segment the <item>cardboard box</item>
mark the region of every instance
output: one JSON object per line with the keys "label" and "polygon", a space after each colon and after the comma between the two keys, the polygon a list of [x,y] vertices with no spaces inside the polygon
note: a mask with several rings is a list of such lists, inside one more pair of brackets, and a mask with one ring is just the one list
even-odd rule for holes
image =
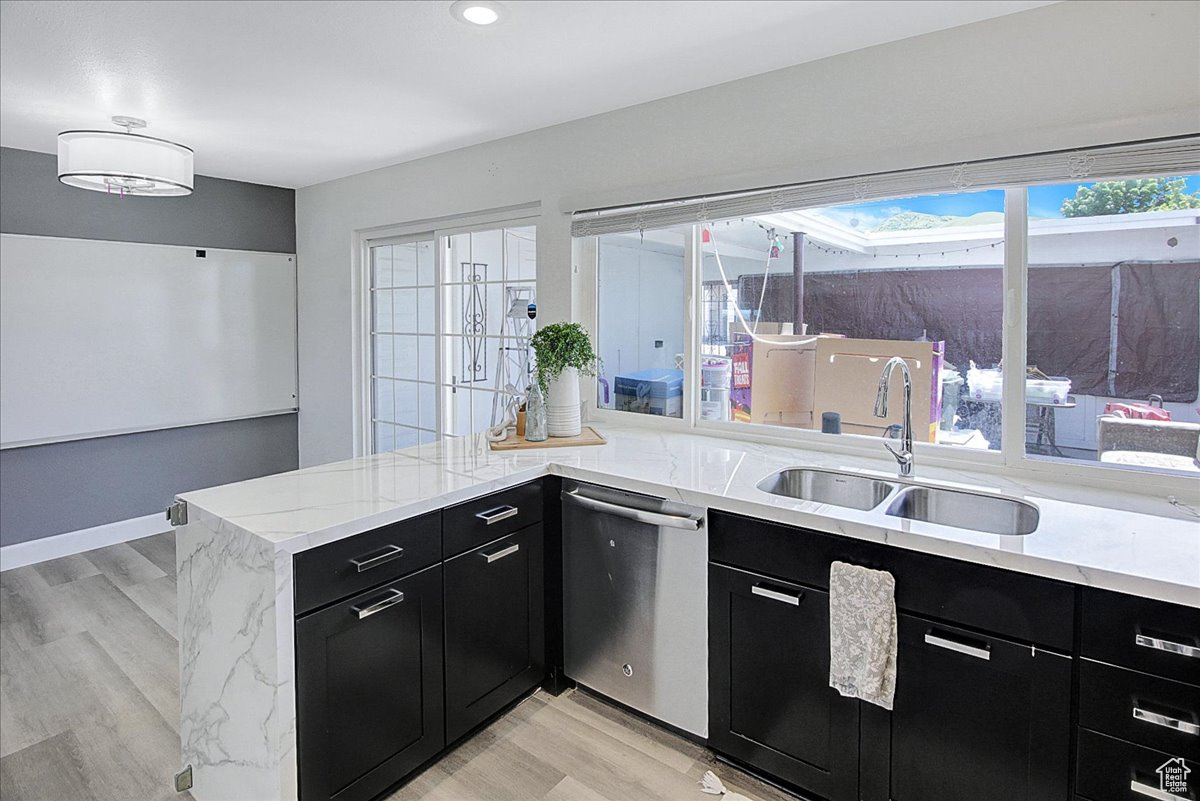
{"label": "cardboard box", "polygon": [[815,352],[814,416],[819,419],[822,412],[833,411],[842,415],[842,432],[881,437],[890,425],[903,422],[903,405],[899,373],[893,375],[888,417],[883,419],[874,416],[874,407],[879,379],[885,364],[893,355],[904,358],[912,378],[912,415],[914,440],[934,442],[941,412],[940,371],[945,343],[855,339],[818,339]]}
{"label": "cardboard box", "polygon": [[750,412],[750,421],[756,423],[810,429],[814,427],[814,374],[817,343],[821,337],[788,335],[761,335],[752,345],[752,382]]}

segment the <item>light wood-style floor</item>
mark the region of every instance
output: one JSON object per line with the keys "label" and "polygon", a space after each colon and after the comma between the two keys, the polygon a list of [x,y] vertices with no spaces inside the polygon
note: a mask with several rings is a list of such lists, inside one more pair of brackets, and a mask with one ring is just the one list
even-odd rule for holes
{"label": "light wood-style floor", "polygon": [[[191,795],[174,793],[171,776],[179,769],[177,640],[173,533],[169,533],[0,573],[0,797],[5,801],[190,801]],[[578,691],[555,697],[539,692],[462,744],[395,793],[387,801],[707,801],[716,797],[700,793],[698,782],[705,770],[713,769],[730,789],[758,801],[790,801],[794,798],[714,760],[705,749]]]}

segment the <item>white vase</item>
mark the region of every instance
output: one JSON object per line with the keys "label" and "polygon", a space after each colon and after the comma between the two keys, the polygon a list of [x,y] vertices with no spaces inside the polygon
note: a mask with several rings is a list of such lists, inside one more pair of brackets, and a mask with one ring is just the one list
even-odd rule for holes
{"label": "white vase", "polygon": [[568,437],[580,435],[581,430],[579,376],[576,368],[565,368],[555,380],[549,382],[546,404],[547,410],[547,434],[553,437]]}

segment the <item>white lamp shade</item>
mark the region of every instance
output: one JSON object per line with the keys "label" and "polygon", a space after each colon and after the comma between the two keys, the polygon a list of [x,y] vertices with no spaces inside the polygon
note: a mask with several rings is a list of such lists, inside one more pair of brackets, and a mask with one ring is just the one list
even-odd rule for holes
{"label": "white lamp shade", "polygon": [[84,189],[120,194],[162,196],[190,195],[193,188],[193,153],[190,148],[162,139],[131,133],[99,131],[66,131],[58,135],[58,179],[68,185]]}

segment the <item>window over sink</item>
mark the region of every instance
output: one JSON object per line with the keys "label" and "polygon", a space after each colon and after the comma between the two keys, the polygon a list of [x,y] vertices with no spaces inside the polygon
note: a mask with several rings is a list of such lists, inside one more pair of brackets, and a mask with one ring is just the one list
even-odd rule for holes
{"label": "window over sink", "polygon": [[[1200,136],[928,168],[577,214],[572,231],[597,253],[598,314],[592,321],[610,373],[612,344],[621,340],[621,370],[630,352],[659,358],[653,366],[677,370],[682,425],[861,450],[900,434],[900,404],[893,401],[883,417],[876,416],[876,395],[885,362],[901,356],[911,376],[915,450],[947,459],[1063,473],[1093,465],[1179,475],[1200,474]],[[649,336],[613,311],[636,294],[640,319],[684,334],[686,344],[655,353]],[[601,375],[597,407],[615,409],[610,376]],[[637,254],[614,291],[618,247]],[[893,399],[902,379],[892,375]]]}

